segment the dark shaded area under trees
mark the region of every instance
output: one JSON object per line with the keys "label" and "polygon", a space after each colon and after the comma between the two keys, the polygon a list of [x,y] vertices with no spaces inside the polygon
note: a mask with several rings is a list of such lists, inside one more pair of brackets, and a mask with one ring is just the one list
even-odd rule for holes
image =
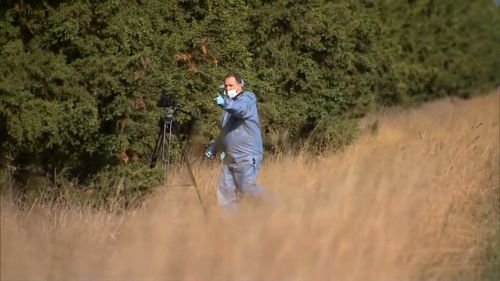
{"label": "dark shaded area under trees", "polygon": [[307,143],[319,150],[340,148],[356,137],[356,120],[380,106],[413,105],[444,96],[468,97],[500,85],[500,9],[490,0],[464,1],[441,0],[383,1],[196,1],[124,0],[90,1],[36,1],[6,0],[0,6],[0,145],[3,193],[14,175],[21,194],[31,192],[34,185],[27,182],[34,176],[48,177],[57,191],[61,183],[73,182],[75,188],[86,188],[99,193],[103,200],[116,193],[112,188],[121,181],[123,196],[138,199],[160,180],[161,172],[147,168],[148,157],[153,148],[162,111],[155,104],[164,89],[174,94],[182,108],[198,116],[195,129],[187,116],[178,115],[178,120],[191,147],[201,148],[213,135],[220,112],[211,101],[225,73],[231,70],[240,72],[258,97],[267,152],[271,153],[280,149],[268,136],[288,133],[293,144]]}

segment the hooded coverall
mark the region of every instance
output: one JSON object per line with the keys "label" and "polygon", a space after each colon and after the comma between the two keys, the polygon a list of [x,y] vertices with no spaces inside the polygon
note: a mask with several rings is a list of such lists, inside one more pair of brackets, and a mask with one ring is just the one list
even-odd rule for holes
{"label": "hooded coverall", "polygon": [[215,144],[219,150],[225,153],[223,169],[220,177],[217,195],[219,205],[226,208],[234,208],[238,200],[238,193],[243,196],[259,197],[263,191],[262,187],[255,182],[258,174],[263,157],[263,144],[255,94],[245,90],[233,99],[227,98],[225,103],[222,107],[223,111],[221,122],[221,133],[217,143]]}

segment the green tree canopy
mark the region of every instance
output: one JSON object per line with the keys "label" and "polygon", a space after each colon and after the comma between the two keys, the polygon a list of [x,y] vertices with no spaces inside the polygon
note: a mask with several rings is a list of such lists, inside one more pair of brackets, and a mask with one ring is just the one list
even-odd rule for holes
{"label": "green tree canopy", "polygon": [[129,182],[130,188],[147,188],[151,174],[144,169],[155,142],[159,118],[165,113],[155,105],[161,93],[167,91],[177,99],[179,106],[197,117],[195,130],[190,116],[179,114],[178,119],[184,136],[195,146],[202,146],[215,134],[220,113],[212,100],[226,72],[235,71],[244,75],[248,86],[258,97],[267,151],[275,149],[266,132],[289,133],[293,142],[300,143],[306,140],[320,149],[340,148],[354,138],[357,120],[373,108],[390,105],[409,105],[448,95],[465,97],[500,85],[500,31],[500,10],[492,1],[413,0],[409,1],[384,0],[380,1],[290,1],[197,0],[169,1],[152,0],[52,1],[7,0],[0,3],[0,152],[4,169],[9,166],[36,174],[52,174],[57,171],[67,179],[89,184],[103,175],[118,175],[138,180]]}

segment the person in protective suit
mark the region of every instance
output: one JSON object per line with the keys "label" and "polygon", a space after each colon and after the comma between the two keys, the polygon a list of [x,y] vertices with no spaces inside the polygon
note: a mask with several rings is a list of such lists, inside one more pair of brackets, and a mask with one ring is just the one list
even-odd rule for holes
{"label": "person in protective suit", "polygon": [[221,121],[221,132],[217,139],[210,142],[205,154],[208,158],[212,159],[217,152],[220,152],[223,167],[218,186],[217,198],[220,206],[226,209],[232,209],[236,207],[240,197],[261,197],[263,192],[262,186],[258,185],[256,181],[263,157],[263,144],[258,111],[256,103],[256,97],[254,93],[244,90],[245,85],[241,76],[235,73],[232,73],[225,76],[223,88],[225,93],[224,97],[220,95],[214,99],[217,105],[223,109]]}

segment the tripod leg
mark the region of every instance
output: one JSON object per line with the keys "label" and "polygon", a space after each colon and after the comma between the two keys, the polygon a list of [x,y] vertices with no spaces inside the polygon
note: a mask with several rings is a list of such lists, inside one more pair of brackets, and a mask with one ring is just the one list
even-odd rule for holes
{"label": "tripod leg", "polygon": [[[171,118],[168,122],[166,119],[163,125],[163,140],[162,155],[163,169],[165,173],[164,182],[166,187],[168,187],[168,171],[170,167],[170,156],[171,158],[170,151],[171,142],[172,128],[172,121]],[[167,146],[166,151],[165,153],[165,145]],[[167,126],[168,128],[168,135],[167,133]]]}
{"label": "tripod leg", "polygon": [[189,170],[191,178],[192,178],[193,184],[195,188],[198,199],[200,204],[202,208],[204,213],[206,213],[206,210],[202,200],[201,197],[196,181],[191,165],[187,156],[187,154],[183,147],[180,149],[182,150],[181,152],[183,155],[184,160],[185,160]]}
{"label": "tripod leg", "polygon": [[159,153],[161,147],[163,147],[163,141],[164,129],[162,126],[156,140],[154,149],[150,157],[150,163],[149,161],[150,167],[150,168],[154,168],[156,165],[158,157],[158,153]]}
{"label": "tripod leg", "polygon": [[164,183],[167,188],[168,186],[168,180],[169,182],[168,173],[171,162],[171,142],[173,126],[173,120],[170,118],[164,120],[162,125],[161,148],[161,157],[163,168],[165,174],[164,179]]}
{"label": "tripod leg", "polygon": [[186,163],[187,167],[188,167],[189,173],[195,189],[199,202],[202,208],[204,213],[206,214],[206,209],[204,205],[197,185],[193,170],[192,168],[186,152],[179,132],[178,129],[175,124],[171,125],[174,126],[174,132],[181,147],[181,156]]}

